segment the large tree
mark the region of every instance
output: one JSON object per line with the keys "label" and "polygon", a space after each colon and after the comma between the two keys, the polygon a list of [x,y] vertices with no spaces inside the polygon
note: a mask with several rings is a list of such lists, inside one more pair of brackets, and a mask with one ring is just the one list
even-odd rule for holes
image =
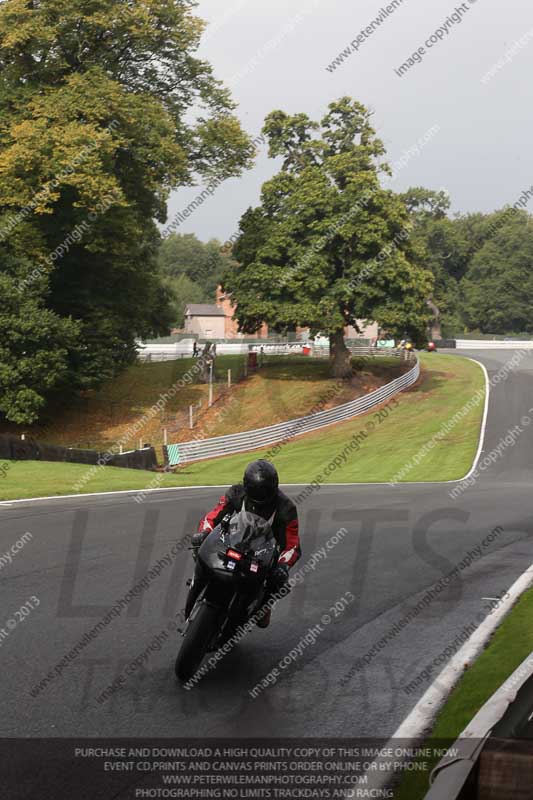
{"label": "large tree", "polygon": [[304,114],[291,115],[275,110],[266,119],[263,131],[269,141],[270,157],[283,159],[280,172],[263,185],[260,206],[247,212],[241,220],[241,235],[233,250],[240,266],[227,274],[223,284],[236,300],[238,320],[243,331],[254,332],[264,320],[280,331],[297,325],[309,327],[313,335],[320,333],[330,336],[334,375],[351,375],[350,356],[343,339],[344,327],[361,319],[375,320],[394,333],[415,335],[424,329],[430,314],[425,302],[431,291],[431,273],[417,264],[417,256],[409,240],[411,223],[403,199],[380,186],[380,175],[390,170],[382,161],[384,147],[372,128],[369,110],[347,96],[332,104],[319,124]]}
{"label": "large tree", "polygon": [[[250,161],[253,148],[234,115],[229,92],[214,78],[210,65],[194,56],[204,25],[192,12],[193,2],[184,0],[9,0],[0,5],[0,237],[6,245],[4,258],[16,258],[16,239],[23,224],[32,227],[34,276],[33,292],[41,291],[40,304],[63,320],[72,317],[78,321],[78,345],[67,353],[70,380],[82,388],[95,385],[135,357],[135,337],[165,331],[172,320],[168,291],[163,286],[156,259],[160,239],[156,222],[165,222],[168,192],[179,186],[237,175]],[[0,270],[6,270],[8,261],[0,261]]]}

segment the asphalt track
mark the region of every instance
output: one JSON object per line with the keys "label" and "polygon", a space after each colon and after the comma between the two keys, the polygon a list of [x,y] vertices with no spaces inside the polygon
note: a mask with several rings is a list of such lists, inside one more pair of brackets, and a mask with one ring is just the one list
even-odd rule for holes
{"label": "asphalt track", "polygon": [[[300,506],[304,553],[300,567],[343,526],[349,532],[275,610],[269,630],[255,630],[191,691],[177,687],[172,670],[179,638],[172,632],[141,669],[130,675],[108,701],[99,705],[96,698],[170,624],[183,605],[192,562],[187,549],[180,553],[149,587],[83,649],[79,656],[57,675],[53,667],[176,542],[192,530],[204,510],[214,503],[221,490],[209,489],[157,492],[138,505],[129,494],[0,505],[0,555],[29,530],[34,537],[0,572],[0,629],[34,595],[41,604],[1,640],[2,690],[1,737],[384,737],[390,737],[430,684],[424,679],[414,691],[405,687],[463,633],[466,625],[477,625],[486,613],[487,598],[501,595],[533,561],[533,423],[457,500],[449,497],[454,484],[406,484],[394,486],[324,486]],[[533,356],[526,356],[505,381],[492,388],[482,458],[533,406]],[[411,622],[403,625],[361,671],[353,665],[401,621],[440,577],[450,572],[498,526],[503,529],[475,560]],[[254,699],[248,694],[317,623],[324,627],[314,644],[304,647],[296,661],[280,671],[280,679]],[[516,351],[472,352],[492,376]],[[330,610],[347,591],[355,598],[339,616]],[[53,677],[34,697],[29,693],[51,671]],[[445,665],[445,659],[432,673],[431,681]],[[321,624],[324,613],[331,617],[330,624]]]}

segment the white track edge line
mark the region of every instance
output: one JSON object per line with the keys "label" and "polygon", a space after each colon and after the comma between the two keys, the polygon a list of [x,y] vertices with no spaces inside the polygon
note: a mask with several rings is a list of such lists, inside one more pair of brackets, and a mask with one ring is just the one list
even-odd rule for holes
{"label": "white track edge line", "polygon": [[[322,486],[336,488],[356,488],[360,486],[390,486],[391,488],[402,487],[443,485],[453,483],[460,483],[468,478],[475,470],[483,449],[488,412],[490,383],[486,367],[480,362],[473,358],[461,356],[479,365],[482,369],[485,375],[486,388],[484,413],[482,421],[478,450],[471,469],[463,478],[445,481],[424,481],[402,482],[391,486],[390,482],[327,483]],[[97,497],[144,494],[190,490],[224,488],[229,485],[227,484],[200,485],[173,487],[167,487],[152,489],[133,489],[103,492],[83,493],[68,495],[60,495],[0,501],[0,508],[15,504],[54,500],[80,499],[91,497]],[[284,483],[280,485],[290,487],[306,487],[308,482],[294,484]]]}
{"label": "white track edge line", "polygon": [[464,673],[464,666],[467,661],[470,665],[483,650],[486,644],[496,629],[524,592],[530,588],[533,583],[533,563],[519,577],[508,590],[509,597],[501,603],[499,607],[492,611],[488,615],[440,673],[396,731],[393,738],[412,738],[424,732],[448,697],[450,692],[455,686]]}
{"label": "white track edge line", "polygon": [[474,363],[478,364],[481,368],[485,376],[485,401],[478,448],[473,464],[469,472],[462,478],[456,481],[448,481],[454,483],[459,483],[469,478],[474,473],[476,469],[483,450],[487,424],[489,404],[490,394],[490,382],[488,372],[486,366],[475,358],[465,357],[466,358]]}
{"label": "white track edge line", "polygon": [[[394,747],[394,742],[400,740],[407,746],[410,742],[415,742],[427,735],[434,720],[465,672],[464,665],[468,662],[469,668],[483,650],[492,635],[523,593],[533,585],[533,563],[519,577],[508,590],[509,597],[496,609],[488,614],[484,620],[443,669],[387,742],[385,748]],[[376,774],[376,781],[370,778],[372,789],[380,789],[389,784],[393,776],[389,773]]]}

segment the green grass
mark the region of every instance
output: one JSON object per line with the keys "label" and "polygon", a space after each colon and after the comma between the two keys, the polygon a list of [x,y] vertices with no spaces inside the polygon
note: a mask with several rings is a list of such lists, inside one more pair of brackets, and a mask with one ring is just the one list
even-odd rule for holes
{"label": "green grass", "polygon": [[[319,432],[307,435],[284,446],[272,458],[285,483],[304,483],[316,480],[327,483],[358,482],[389,482],[439,430],[484,384],[484,375],[479,366],[463,358],[437,355],[421,355],[425,369],[421,384],[397,397],[399,407],[390,409],[388,418],[379,423],[377,413],[373,412]],[[436,444],[421,461],[406,474],[407,481],[438,481],[459,478],[465,475],[471,467],[478,445],[483,404],[481,403],[467,414],[460,423]],[[273,448],[264,449],[183,467],[180,475],[192,483],[215,484],[224,483],[238,479],[251,458],[263,456]],[[342,451],[351,438],[365,431],[370,422],[374,428],[342,465],[325,475],[332,460]]]}
{"label": "green grass", "polygon": [[[278,468],[283,483],[332,482],[390,482],[396,473],[438,432],[442,424],[450,419],[484,383],[483,373],[479,366],[463,358],[436,354],[422,354],[423,377],[418,385],[398,396],[398,408],[391,407],[387,418],[380,422],[375,411],[355,419],[300,438],[280,447],[272,459]],[[92,492],[146,488],[158,477],[161,487],[196,485],[225,485],[240,480],[245,466],[252,459],[267,454],[269,447],[261,450],[184,466],[177,473],[158,476],[148,472],[105,467],[89,472],[90,468],[82,465],[30,462],[14,462],[4,478],[0,482],[0,499],[9,499],[74,493],[73,486],[87,474],[93,476],[84,485],[83,492]],[[422,459],[405,477],[410,481],[438,481],[462,477],[470,468],[478,445],[482,408],[480,403]],[[360,450],[354,450],[342,465],[325,475],[328,466],[343,449],[351,438],[365,432],[369,422],[375,426],[364,441],[360,436]]]}
{"label": "green grass", "polygon": [[[76,494],[76,484],[88,475],[90,479],[84,485],[81,493],[112,491],[147,488],[160,475],[149,471],[126,469],[106,466],[95,469],[87,465],[31,461],[6,462],[11,466],[5,478],[0,481],[0,500],[8,500],[21,498]],[[167,480],[175,476],[160,474],[167,479],[161,486],[180,485],[175,481]]]}
{"label": "green grass", "polygon": [[[533,588],[523,594],[513,609],[496,631],[488,647],[465,673],[438,716],[426,745],[430,748],[432,740],[448,740],[455,741],[484,704],[505,681],[533,651],[533,629],[531,622],[533,611]],[[419,773],[408,773],[394,796],[396,800],[421,800],[428,790],[427,776]],[[431,762],[430,771],[436,763]]]}

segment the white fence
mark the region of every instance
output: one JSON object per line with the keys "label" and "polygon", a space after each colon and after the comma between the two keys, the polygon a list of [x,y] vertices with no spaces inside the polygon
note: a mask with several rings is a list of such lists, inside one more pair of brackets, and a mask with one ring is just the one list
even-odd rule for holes
{"label": "white fence", "polygon": [[215,457],[243,452],[290,440],[296,436],[323,428],[333,424],[351,419],[366,412],[414,384],[418,379],[420,372],[420,366],[417,358],[415,365],[408,372],[377,390],[357,399],[324,411],[259,429],[201,440],[194,440],[167,446],[168,460],[171,466]]}
{"label": "white fence", "polygon": [[[263,344],[259,342],[255,344],[226,342],[216,344],[216,355],[245,355],[250,351],[258,353],[262,351],[266,355],[284,355],[289,354],[302,355],[306,352],[313,357],[329,357],[330,351],[328,344],[317,344],[313,342],[300,342],[273,344],[269,343]],[[168,344],[150,344],[142,345],[139,354],[139,361],[166,361],[193,357],[193,340],[184,340],[180,342]],[[352,355],[385,357],[400,357],[404,351],[392,348],[377,348],[366,345],[352,344],[347,345]]]}
{"label": "white fence", "polygon": [[137,355],[140,362],[154,362],[173,361],[178,359],[189,358],[193,355],[190,353],[181,353],[156,351],[154,352],[141,352]]}
{"label": "white fence", "polygon": [[160,361],[173,360],[181,358],[188,358],[192,357],[193,351],[193,340],[187,339],[179,342],[164,344],[160,343],[156,344],[148,344],[138,343],[140,348],[138,356],[139,360],[144,361]]}
{"label": "white fence", "polygon": [[533,349],[533,341],[527,340],[490,340],[486,339],[482,340],[478,340],[456,339],[456,349],[524,349],[528,350]]}
{"label": "white fence", "polygon": [[[237,342],[221,342],[216,344],[216,355],[245,355],[252,351],[258,352],[262,351],[267,355],[286,354],[303,354],[305,347],[309,347],[313,356],[329,356],[329,346],[302,342],[273,344],[269,343],[261,344],[260,341],[256,344]],[[166,344],[140,344],[139,360],[144,361],[161,361],[189,357],[193,357],[193,340],[182,340],[181,342]],[[203,349],[203,344],[199,344],[199,351]]]}

